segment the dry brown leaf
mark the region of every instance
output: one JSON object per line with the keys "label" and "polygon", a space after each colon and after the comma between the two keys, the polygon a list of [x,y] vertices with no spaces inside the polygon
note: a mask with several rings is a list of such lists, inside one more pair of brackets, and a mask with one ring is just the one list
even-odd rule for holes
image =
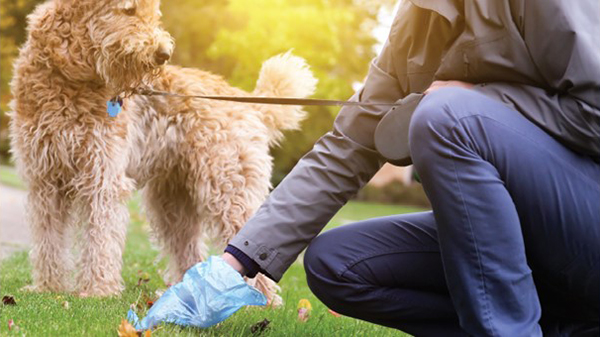
{"label": "dry brown leaf", "polygon": [[269,327],[270,322],[269,320],[265,318],[264,320],[256,323],[257,324],[252,325],[250,329],[253,334],[259,334],[261,333]]}
{"label": "dry brown leaf", "polygon": [[303,321],[301,322],[306,322],[308,319],[312,310],[312,306],[308,300],[306,299],[301,299],[298,304],[298,320]]}
{"label": "dry brown leaf", "polygon": [[13,296],[8,295],[4,295],[6,296],[3,296],[2,301],[3,305],[16,305],[16,302]]}
{"label": "dry brown leaf", "polygon": [[138,333],[134,327],[126,320],[122,319],[121,323],[118,329],[118,336],[121,337],[138,337]]}

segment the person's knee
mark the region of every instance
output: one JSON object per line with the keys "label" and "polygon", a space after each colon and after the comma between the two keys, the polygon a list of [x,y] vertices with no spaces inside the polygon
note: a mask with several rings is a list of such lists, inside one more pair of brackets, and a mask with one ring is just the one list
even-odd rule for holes
{"label": "person's knee", "polygon": [[474,112],[468,104],[481,95],[471,90],[460,88],[441,88],[426,95],[417,107],[411,119],[409,130],[409,144],[413,160],[423,154],[429,151],[423,151],[431,147],[436,143],[444,142],[451,138],[454,127],[459,123],[460,119],[468,116]]}
{"label": "person's knee", "polygon": [[338,265],[335,259],[335,255],[332,250],[335,245],[335,237],[332,233],[326,232],[313,239],[306,251],[304,257],[304,266],[306,274],[307,284],[314,295],[329,307],[337,301],[331,299],[335,296],[340,281],[336,272]]}
{"label": "person's knee", "polygon": [[409,135],[413,138],[421,139],[418,136],[425,133],[432,128],[445,128],[452,127],[460,117],[456,112],[460,110],[459,107],[470,94],[468,90],[457,88],[442,88],[428,94],[424,97],[417,107],[411,119],[409,130]]}
{"label": "person's knee", "polygon": [[304,266],[308,282],[318,286],[321,280],[333,277],[332,268],[327,257],[330,251],[329,247],[331,243],[327,234],[328,233],[323,233],[312,240],[307,249],[304,256]]}

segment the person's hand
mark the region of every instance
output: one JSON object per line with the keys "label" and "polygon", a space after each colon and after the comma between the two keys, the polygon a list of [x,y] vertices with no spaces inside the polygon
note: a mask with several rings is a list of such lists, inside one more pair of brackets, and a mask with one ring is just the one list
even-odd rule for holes
{"label": "person's hand", "polygon": [[461,81],[456,81],[453,80],[449,81],[434,81],[430,86],[424,93],[425,94],[431,93],[432,92],[438,89],[446,87],[458,87],[467,89],[471,89],[474,85],[470,83]]}
{"label": "person's hand", "polygon": [[229,253],[225,252],[221,257],[224,261],[228,263],[229,265],[243,276],[245,276],[248,271],[246,269],[234,256]]}
{"label": "person's hand", "polygon": [[203,328],[212,326],[226,319],[242,307],[249,305],[258,305],[263,306],[267,305],[267,298],[258,290],[246,283],[238,271],[231,267],[229,263],[219,256],[211,256],[206,261],[197,264],[190,268],[185,274],[182,281],[170,287],[152,306],[145,317],[141,321],[133,309],[130,310],[127,317],[137,330],[149,330],[161,323],[173,323],[184,326],[191,326]]}

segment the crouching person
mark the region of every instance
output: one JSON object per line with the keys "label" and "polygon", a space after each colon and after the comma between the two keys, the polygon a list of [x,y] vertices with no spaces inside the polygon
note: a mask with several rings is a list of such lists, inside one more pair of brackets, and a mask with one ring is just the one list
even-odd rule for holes
{"label": "crouching person", "polygon": [[416,1],[402,2],[383,51],[371,66],[365,85],[352,99],[361,102],[394,102],[411,93],[426,92],[411,119],[408,136],[413,162],[432,206],[433,211],[372,219],[336,228],[316,237],[332,216],[373,176],[384,162],[373,141],[377,124],[389,110],[380,106],[343,107],[331,132],[322,137],[275,190],[227,248],[223,258],[242,274],[252,276],[260,271],[277,282],[306,246],[305,265],[309,287],[327,306],[340,313],[421,336],[477,335],[484,336],[599,335],[600,286],[600,61],[600,2],[589,0],[575,2],[530,0]]}

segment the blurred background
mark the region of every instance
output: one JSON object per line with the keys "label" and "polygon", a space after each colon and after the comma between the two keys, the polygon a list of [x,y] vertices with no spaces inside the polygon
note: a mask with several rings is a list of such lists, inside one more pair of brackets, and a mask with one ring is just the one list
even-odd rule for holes
{"label": "blurred background", "polygon": [[[306,59],[319,80],[318,88],[314,97],[332,99],[347,99],[358,89],[366,74],[370,60],[375,56],[387,36],[397,0],[171,0],[162,2],[163,24],[175,39],[176,47],[171,63],[204,69],[224,76],[230,84],[251,91],[254,87],[262,62],[271,56],[293,49],[293,53]],[[7,110],[10,99],[9,84],[12,72],[12,62],[25,38],[26,17],[42,0],[0,0],[0,165],[10,165]],[[300,130],[286,133],[285,141],[271,151],[275,160],[273,183],[278,184],[301,157],[312,148],[315,141],[330,129],[339,108],[311,107],[306,109],[309,113]],[[413,184],[410,170],[386,166],[357,197],[361,200],[428,206],[428,202],[419,184]]]}

